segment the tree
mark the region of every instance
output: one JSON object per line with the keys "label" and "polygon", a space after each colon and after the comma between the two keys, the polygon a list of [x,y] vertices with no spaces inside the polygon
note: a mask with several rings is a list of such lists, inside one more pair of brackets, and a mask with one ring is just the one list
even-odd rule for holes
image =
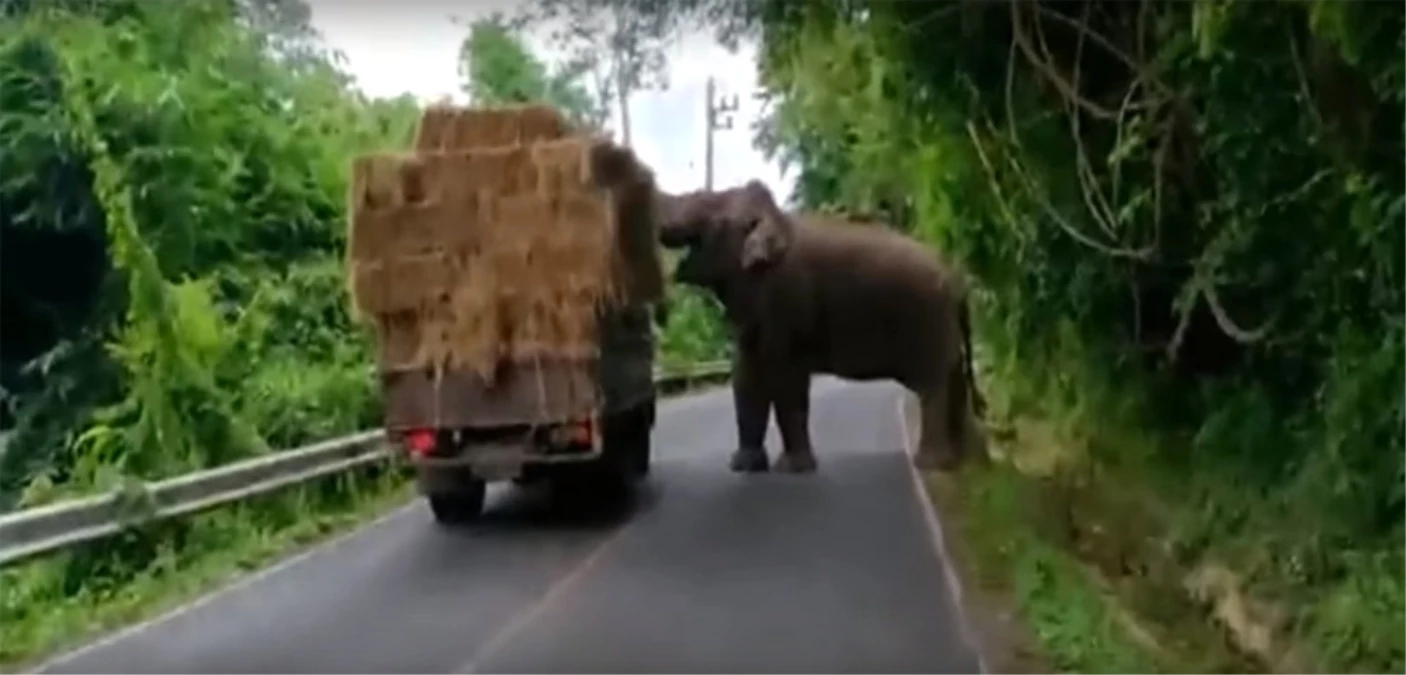
{"label": "tree", "polygon": [[620,113],[622,141],[628,147],[632,138],[628,97],[633,91],[666,86],[664,49],[676,36],[676,15],[671,13],[635,11],[621,0],[538,0],[520,12],[516,20],[520,26],[553,26],[552,40],[571,55],[570,60],[576,67],[594,75],[595,95],[603,107],[618,106]]}
{"label": "tree", "polygon": [[680,39],[687,28],[710,28],[720,44],[734,51],[742,40],[760,35],[762,14],[778,4],[775,0],[674,0],[668,3],[649,0],[536,0],[519,11],[516,20],[521,25],[552,26],[552,40],[570,54],[573,61],[591,69],[596,76],[598,97],[620,109],[623,143],[629,146],[631,129],[628,97],[636,91],[668,87],[666,49]]}
{"label": "tree", "polygon": [[578,124],[603,128],[608,114],[581,81],[585,71],[578,62],[553,68],[533,54],[512,26],[497,15],[473,22],[460,50],[460,73],[463,91],[477,103],[491,104],[514,103],[547,103],[560,109]]}
{"label": "tree", "polygon": [[263,40],[265,44],[285,66],[292,67],[318,59],[324,52],[317,33],[311,23],[311,10],[305,0],[236,0],[241,22],[252,32]]}
{"label": "tree", "polygon": [[[350,430],[375,416],[364,377],[367,343],[342,306],[342,254],[348,157],[371,150],[406,146],[417,112],[412,102],[369,103],[299,26],[278,23],[305,10],[301,0],[193,0],[172,5],[68,0],[61,2],[0,4],[0,103],[7,130],[0,142],[0,258],[1,387],[15,425],[0,459],[0,511],[15,503],[40,478],[87,490],[116,472],[153,477],[230,459],[268,444],[284,446],[329,432],[322,402],[349,396],[335,407],[361,417],[334,422]],[[295,369],[309,386],[330,388],[300,394],[281,380]]]}

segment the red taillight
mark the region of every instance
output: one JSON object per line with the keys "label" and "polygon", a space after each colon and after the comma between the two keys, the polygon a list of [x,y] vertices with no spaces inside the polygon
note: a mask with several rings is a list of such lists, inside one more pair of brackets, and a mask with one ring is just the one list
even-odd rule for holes
{"label": "red taillight", "polygon": [[587,446],[592,445],[593,435],[593,427],[592,420],[588,419],[571,427],[570,438],[572,442]]}
{"label": "red taillight", "polygon": [[592,446],[594,433],[593,422],[588,419],[559,425],[550,430],[550,441],[553,445],[562,446]]}
{"label": "red taillight", "polygon": [[405,442],[410,451],[417,456],[426,456],[434,451],[436,443],[436,435],[433,430],[419,429],[408,432],[405,438]]}

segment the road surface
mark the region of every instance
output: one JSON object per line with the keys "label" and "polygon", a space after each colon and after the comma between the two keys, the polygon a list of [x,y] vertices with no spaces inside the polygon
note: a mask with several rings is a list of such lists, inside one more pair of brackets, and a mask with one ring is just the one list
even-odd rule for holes
{"label": "road surface", "polygon": [[[727,389],[661,402],[652,479],[631,506],[573,518],[539,492],[507,488],[495,493],[482,523],[463,531],[440,530],[419,500],[376,522],[171,614],[41,665],[49,673],[421,673],[977,672],[979,661],[966,642],[932,529],[906,461],[897,387],[817,378],[813,384],[812,427],[821,469],[815,475],[737,475],[725,468],[736,439]],[[774,452],[780,448],[773,423],[767,446]]]}

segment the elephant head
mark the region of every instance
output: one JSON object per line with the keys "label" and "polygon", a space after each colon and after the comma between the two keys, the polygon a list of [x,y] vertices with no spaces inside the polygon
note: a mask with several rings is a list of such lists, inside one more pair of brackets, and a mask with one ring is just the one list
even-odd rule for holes
{"label": "elephant head", "polygon": [[744,273],[762,270],[781,260],[789,249],[794,233],[794,224],[778,206],[768,188],[759,181],[753,180],[740,187],[717,191],[699,191],[666,197],[660,229],[660,243],[667,248],[684,248],[687,252],[674,274],[680,282],[709,287],[722,285]]}

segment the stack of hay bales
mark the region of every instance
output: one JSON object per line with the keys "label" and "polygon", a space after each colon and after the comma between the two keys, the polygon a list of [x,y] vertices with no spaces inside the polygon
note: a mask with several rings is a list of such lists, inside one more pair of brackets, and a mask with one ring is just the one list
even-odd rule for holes
{"label": "stack of hay bales", "polygon": [[350,195],[349,272],[354,309],[376,325],[382,370],[469,369],[489,382],[503,363],[589,359],[597,356],[597,322],[600,311],[621,303],[655,302],[663,298],[664,277],[657,247],[653,175],[627,150],[602,139],[575,134],[561,115],[549,107],[532,106],[472,110],[436,104],[422,114],[413,153],[363,155],[354,160]]}

